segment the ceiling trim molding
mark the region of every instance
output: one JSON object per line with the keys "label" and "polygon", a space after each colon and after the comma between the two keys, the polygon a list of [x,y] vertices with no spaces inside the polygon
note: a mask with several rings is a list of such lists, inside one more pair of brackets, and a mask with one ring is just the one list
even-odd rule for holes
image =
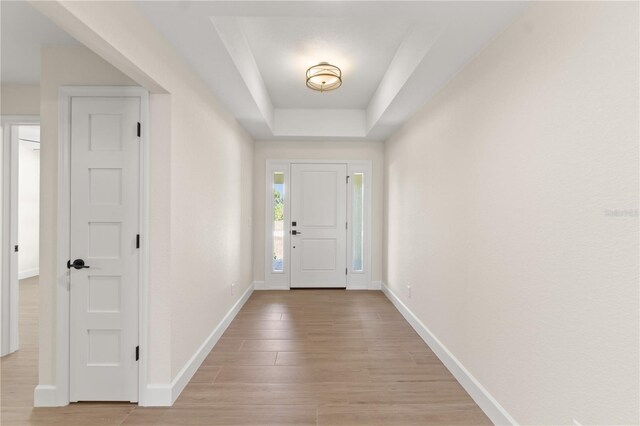
{"label": "ceiling trim molding", "polygon": [[274,108],[265,84],[249,44],[237,18],[235,17],[217,17],[213,16],[211,19],[213,25],[230,55],[245,84],[258,108],[272,132],[274,128]]}
{"label": "ceiling trim molding", "polygon": [[275,126],[273,135],[277,137],[347,137],[362,138],[366,137],[366,115],[364,110],[358,109],[275,109]]}
{"label": "ceiling trim molding", "polygon": [[[434,44],[436,44],[442,32],[444,27],[436,28],[414,26],[408,32],[398,49],[383,78],[367,106],[366,114],[367,134],[376,125],[389,106],[397,96],[423,60]],[[429,43],[424,42],[429,39]]]}

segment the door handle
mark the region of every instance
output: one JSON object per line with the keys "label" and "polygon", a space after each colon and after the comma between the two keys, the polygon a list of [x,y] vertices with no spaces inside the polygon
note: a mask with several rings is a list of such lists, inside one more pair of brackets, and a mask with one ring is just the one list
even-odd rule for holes
{"label": "door handle", "polygon": [[300,231],[292,230],[291,233],[293,235],[301,235],[302,233]]}
{"label": "door handle", "polygon": [[73,267],[73,268],[78,269],[90,268],[89,266],[85,265],[85,264],[84,260],[80,259],[76,259],[72,264],[70,261],[70,259],[67,263],[67,268],[70,269]]}

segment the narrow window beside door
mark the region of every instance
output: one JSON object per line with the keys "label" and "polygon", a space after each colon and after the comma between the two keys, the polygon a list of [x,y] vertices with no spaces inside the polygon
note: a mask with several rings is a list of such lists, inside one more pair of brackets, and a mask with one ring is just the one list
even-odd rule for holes
{"label": "narrow window beside door", "polygon": [[273,242],[273,249],[272,272],[284,272],[284,201],[285,197],[284,172],[274,172],[273,177],[273,201],[272,205],[273,211],[272,234]]}
{"label": "narrow window beside door", "polygon": [[351,226],[352,238],[352,272],[363,272],[363,252],[364,238],[363,215],[364,191],[364,173],[354,173],[352,177],[352,222]]}

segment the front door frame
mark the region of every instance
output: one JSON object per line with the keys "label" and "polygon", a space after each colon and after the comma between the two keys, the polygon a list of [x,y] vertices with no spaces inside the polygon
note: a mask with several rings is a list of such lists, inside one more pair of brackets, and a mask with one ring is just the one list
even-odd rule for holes
{"label": "front door frame", "polygon": [[[363,290],[376,288],[371,282],[372,238],[372,162],[368,160],[315,160],[311,159],[299,160],[292,159],[284,160],[266,159],[265,176],[265,239],[264,243],[265,277],[264,285],[255,289],[278,290],[290,290],[290,232],[291,228],[290,211],[291,164],[347,164],[347,176],[352,176],[353,173],[364,173],[364,204],[363,208],[364,234],[364,267],[362,272],[355,272],[351,270],[352,232],[347,232],[347,290]],[[272,225],[273,219],[272,215],[273,191],[272,181],[274,172],[284,172],[285,191],[284,202],[284,271],[280,273],[272,271]],[[351,178],[347,190],[347,223],[352,224],[352,182]]]}
{"label": "front door frame", "polygon": [[139,97],[141,102],[140,166],[139,226],[141,233],[139,281],[139,337],[140,355],[138,369],[138,405],[146,405],[148,350],[148,279],[149,257],[149,218],[149,93],[141,87],[133,86],[61,86],[59,91],[58,180],[57,233],[58,237],[56,279],[56,372],[56,400],[54,405],[61,406],[68,405],[70,400],[70,290],[69,271],[65,263],[69,260],[70,242],[70,194],[71,172],[70,158],[71,148],[71,97]]}

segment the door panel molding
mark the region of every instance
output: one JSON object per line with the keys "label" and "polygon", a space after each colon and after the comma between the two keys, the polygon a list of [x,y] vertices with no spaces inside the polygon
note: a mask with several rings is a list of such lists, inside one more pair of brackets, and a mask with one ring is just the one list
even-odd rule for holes
{"label": "door panel molding", "polygon": [[[138,274],[139,289],[138,330],[140,353],[138,368],[138,403],[144,406],[146,399],[145,391],[147,387],[148,331],[148,267],[149,251],[148,240],[149,230],[148,207],[149,113],[149,93],[142,88],[129,86],[123,87],[110,86],[106,87],[62,86],[59,91],[58,180],[57,186],[58,196],[56,282],[56,370],[55,400],[50,398],[40,404],[37,397],[34,404],[61,406],[68,405],[70,400],[70,370],[69,366],[70,354],[70,306],[69,271],[66,266],[70,250],[70,212],[71,168],[70,159],[71,127],[71,97],[140,97],[140,106],[141,128],[139,166],[139,228],[142,234],[140,249],[140,266]],[[40,391],[50,390],[51,385],[39,385],[36,389],[36,397]]]}

